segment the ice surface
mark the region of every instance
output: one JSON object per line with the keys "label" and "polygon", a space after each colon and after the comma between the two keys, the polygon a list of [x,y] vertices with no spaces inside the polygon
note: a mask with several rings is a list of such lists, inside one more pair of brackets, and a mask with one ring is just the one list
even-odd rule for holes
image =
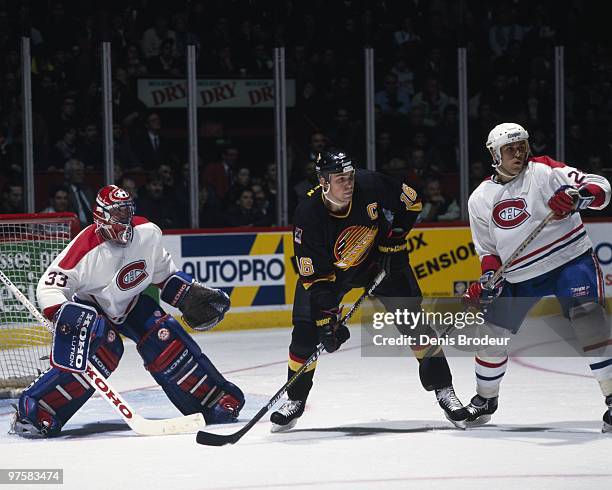
{"label": "ice surface", "polygon": [[[520,358],[511,362],[502,385],[499,409],[490,426],[464,431],[454,429],[444,417],[432,394],[422,390],[417,376],[417,362],[411,358],[361,358],[359,336],[353,326],[353,337],[339,352],[320,358],[308,406],[296,429],[285,434],[270,434],[268,415],[234,446],[207,447],[196,444],[194,435],[137,437],[102,400],[94,396],[66,426],[61,438],[33,441],[7,435],[9,412],[8,400],[0,400],[0,468],[64,468],[64,489],[154,489],[361,488],[609,488],[612,484],[612,434],[600,434],[603,398],[583,358]],[[223,373],[245,391],[248,401],[238,424],[208,428],[221,433],[234,432],[260,409],[286,380],[286,362],[290,329],[200,334],[195,338]],[[126,339],[126,352],[112,380],[113,386],[127,394],[128,401],[145,417],[161,418],[179,415],[146,371],[132,343]],[[474,394],[473,367],[470,358],[451,358],[455,387],[464,404]]]}

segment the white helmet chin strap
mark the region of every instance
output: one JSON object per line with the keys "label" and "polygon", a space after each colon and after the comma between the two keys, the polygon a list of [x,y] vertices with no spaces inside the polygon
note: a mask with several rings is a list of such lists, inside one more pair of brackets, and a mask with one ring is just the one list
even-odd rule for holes
{"label": "white helmet chin strap", "polygon": [[524,169],[525,165],[523,165],[523,167],[520,172],[515,175],[510,175],[512,174],[507,173],[503,170],[502,169],[501,163],[496,165],[494,163],[493,167],[495,168],[496,172],[502,176],[507,179],[512,180],[519,176],[520,174]]}
{"label": "white helmet chin strap", "polygon": [[331,189],[331,183],[328,182],[326,186],[324,184],[322,187],[322,191],[324,198],[336,206],[341,207],[345,206],[345,204],[342,204],[335,201],[330,197],[329,198],[329,193]]}

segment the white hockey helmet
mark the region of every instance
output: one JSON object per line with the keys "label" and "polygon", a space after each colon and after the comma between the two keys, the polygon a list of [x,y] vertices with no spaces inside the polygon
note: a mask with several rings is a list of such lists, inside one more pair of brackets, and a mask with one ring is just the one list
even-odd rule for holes
{"label": "white hockey helmet", "polygon": [[492,156],[494,162],[493,167],[497,168],[501,163],[502,158],[501,153],[501,148],[505,145],[525,140],[526,142],[528,140],[529,136],[528,132],[520,125],[516,123],[501,123],[493,128],[489,133],[486,145]]}

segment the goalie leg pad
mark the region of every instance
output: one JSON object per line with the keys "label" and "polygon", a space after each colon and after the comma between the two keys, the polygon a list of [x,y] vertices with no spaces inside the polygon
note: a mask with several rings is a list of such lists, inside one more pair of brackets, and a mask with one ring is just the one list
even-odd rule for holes
{"label": "goalie leg pad", "polygon": [[143,295],[128,317],[124,326],[126,332],[137,344],[137,349],[145,363],[146,368],[176,407],[185,415],[202,412],[207,424],[234,422],[240,411],[244,404],[244,396],[241,390],[223,377],[193,339],[171,315],[165,313],[153,299]]}
{"label": "goalie leg pad", "polygon": [[[46,437],[58,434],[61,429],[91,396],[95,390],[89,384],[83,374],[69,372],[52,367],[39,376],[22,394],[18,403],[18,410],[13,424],[12,431],[17,434],[27,437]],[[123,343],[120,336],[109,324],[105,324],[104,333],[98,337],[90,352],[89,359],[100,371],[104,377],[108,377],[116,368],[124,350]]]}

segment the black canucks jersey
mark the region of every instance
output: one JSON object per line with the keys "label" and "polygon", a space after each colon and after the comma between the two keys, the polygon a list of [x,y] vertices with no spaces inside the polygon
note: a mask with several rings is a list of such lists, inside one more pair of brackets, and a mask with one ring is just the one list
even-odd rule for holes
{"label": "black canucks jersey", "polygon": [[409,186],[383,174],[357,169],[352,200],[347,210],[340,214],[333,213],[326,207],[320,186],[309,192],[308,198],[301,202],[296,210],[294,218],[294,241],[295,257],[302,285],[307,289],[317,283],[333,284],[340,289],[359,286],[358,279],[370,267],[373,257],[377,255],[377,244],[381,237],[391,228],[399,227],[408,232],[415,223],[422,206],[417,193]]}

